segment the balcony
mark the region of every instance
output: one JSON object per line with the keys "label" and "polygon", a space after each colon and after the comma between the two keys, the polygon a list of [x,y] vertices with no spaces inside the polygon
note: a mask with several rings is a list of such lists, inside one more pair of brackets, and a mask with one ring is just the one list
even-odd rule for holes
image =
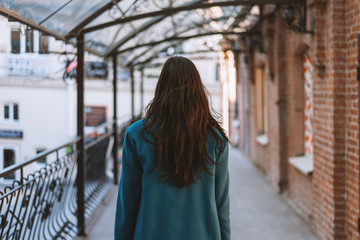
{"label": "balcony", "polygon": [[[117,160],[118,148],[114,149],[114,142],[120,142],[126,128],[132,121],[122,124],[116,132],[111,128],[112,124],[105,124],[96,128],[94,132],[85,135],[85,169],[79,171],[79,157],[82,153],[79,146],[81,142],[79,137],[56,148],[44,152],[24,162],[12,165],[4,169],[0,174],[2,185],[0,195],[0,239],[74,239],[79,232],[78,223],[83,215],[83,221],[88,221],[110,190],[115,191],[113,186],[117,181],[118,164]],[[53,159],[40,169],[34,170],[34,165],[40,158]],[[84,202],[76,201],[80,197]]]}

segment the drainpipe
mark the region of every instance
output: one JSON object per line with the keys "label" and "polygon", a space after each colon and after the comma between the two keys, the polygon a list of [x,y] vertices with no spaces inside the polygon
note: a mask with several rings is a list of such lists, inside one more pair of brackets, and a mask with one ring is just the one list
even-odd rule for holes
{"label": "drainpipe", "polygon": [[[287,115],[287,89],[286,78],[285,73],[279,74],[278,77],[278,99],[276,103],[278,107],[279,119],[279,138],[280,146],[279,151],[280,150],[279,154],[280,158],[280,178],[278,184],[279,193],[283,193],[287,189],[288,185],[288,150]],[[281,56],[287,55],[283,46],[287,43],[284,35],[280,35],[278,43],[278,54]],[[285,60],[281,60],[280,65],[285,64]]]}

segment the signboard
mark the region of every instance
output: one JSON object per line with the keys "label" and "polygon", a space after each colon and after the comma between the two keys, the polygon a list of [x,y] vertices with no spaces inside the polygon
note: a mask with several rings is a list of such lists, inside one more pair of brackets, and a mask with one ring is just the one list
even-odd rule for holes
{"label": "signboard", "polygon": [[22,131],[10,130],[0,130],[0,138],[6,138],[19,139],[23,138],[23,133]]}
{"label": "signboard", "polygon": [[[108,64],[105,62],[85,62],[85,76],[88,78],[102,78],[106,79],[108,76]],[[76,78],[77,59],[72,62],[67,64],[65,71],[66,78]]]}
{"label": "signboard", "polygon": [[50,57],[46,55],[38,56],[40,55],[34,56],[36,55],[10,55],[7,59],[7,75],[10,76],[38,76],[49,77],[50,75],[50,63],[51,65]]}
{"label": "signboard", "polygon": [[85,65],[85,69],[86,75],[87,77],[100,78],[107,78],[108,76],[108,67],[107,63],[103,62],[86,62]]}
{"label": "signboard", "polygon": [[91,127],[95,127],[102,124],[106,122],[106,106],[86,106],[85,109],[85,114],[86,126]]}

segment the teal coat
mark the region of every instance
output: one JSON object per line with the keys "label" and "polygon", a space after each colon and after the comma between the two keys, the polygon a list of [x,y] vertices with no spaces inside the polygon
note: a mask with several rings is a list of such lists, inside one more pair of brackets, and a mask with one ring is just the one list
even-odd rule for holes
{"label": "teal coat", "polygon": [[229,201],[228,147],[225,141],[225,150],[221,152],[209,141],[207,150],[212,158],[217,160],[218,166],[211,165],[213,176],[204,173],[199,181],[189,187],[178,188],[170,183],[159,183],[159,168],[150,174],[154,160],[153,146],[143,139],[141,135],[141,130],[143,126],[143,120],[140,120],[129,127],[126,131],[122,156],[122,172],[118,192],[115,222],[115,240],[230,240]]}

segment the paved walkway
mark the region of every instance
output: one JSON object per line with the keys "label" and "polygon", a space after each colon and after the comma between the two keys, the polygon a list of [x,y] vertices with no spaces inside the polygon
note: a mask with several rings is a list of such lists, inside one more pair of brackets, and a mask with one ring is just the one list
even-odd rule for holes
{"label": "paved walkway", "polygon": [[[316,238],[307,224],[303,222],[299,216],[289,207],[284,199],[271,187],[262,174],[236,149],[232,148],[230,151],[230,158],[229,162],[230,176],[231,218],[232,240],[316,240]],[[78,238],[82,240],[113,240],[114,215],[116,202],[116,188],[115,186],[105,200],[103,206],[98,209],[94,219],[87,230],[88,234],[88,238]]]}
{"label": "paved walkway", "polygon": [[297,215],[280,195],[270,185],[261,172],[247,159],[236,149],[232,148],[230,151],[229,167],[230,171],[230,182],[231,220],[232,240],[315,240],[317,239],[312,232],[310,227]]}

